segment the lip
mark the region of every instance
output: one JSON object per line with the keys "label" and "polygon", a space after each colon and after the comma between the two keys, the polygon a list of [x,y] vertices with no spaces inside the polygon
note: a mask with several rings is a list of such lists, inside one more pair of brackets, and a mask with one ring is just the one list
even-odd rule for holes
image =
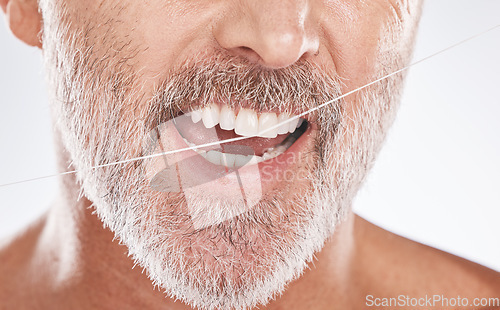
{"label": "lip", "polygon": [[291,168],[292,164],[296,162],[300,157],[301,152],[307,151],[307,143],[311,141],[313,135],[317,130],[317,126],[313,123],[309,123],[308,127],[304,133],[284,152],[278,156],[274,158],[261,162],[257,164],[260,170],[269,169],[273,172],[277,173],[282,172],[287,169]]}
{"label": "lip", "polygon": [[[312,146],[311,142],[317,130],[317,126],[310,122],[308,128],[286,151],[274,158],[258,163],[251,163],[239,168],[231,168],[212,164],[192,149],[163,156],[154,157],[145,163],[146,167],[145,171],[152,190],[164,193],[183,193],[186,199],[191,214],[204,214],[203,222],[194,225],[200,228],[215,224],[223,220],[237,215],[249,209],[268,195],[274,190],[286,187],[301,180],[296,180],[303,168],[301,164]],[[159,125],[157,131],[159,138],[158,142],[153,151],[158,154],[188,147],[186,143],[171,121]],[[200,205],[199,201],[200,197],[206,198],[212,201],[225,201],[227,206],[235,209],[219,211]],[[223,212],[223,216],[219,214],[211,217],[206,215],[216,212]],[[210,149],[220,149],[220,145],[213,145]]]}

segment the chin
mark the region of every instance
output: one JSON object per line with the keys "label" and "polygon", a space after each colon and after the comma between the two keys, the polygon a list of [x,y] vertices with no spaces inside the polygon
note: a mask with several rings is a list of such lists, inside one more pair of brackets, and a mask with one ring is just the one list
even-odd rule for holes
{"label": "chin", "polygon": [[[150,208],[127,208],[142,213],[135,216],[134,225],[114,228],[120,238],[128,247],[129,253],[138,264],[143,267],[154,284],[169,296],[182,301],[192,306],[204,309],[245,309],[261,304],[265,304],[284,290],[285,285],[300,276],[315,252],[321,249],[327,237],[331,234],[339,219],[339,214],[332,209],[331,201],[319,201],[311,192],[308,199],[296,197],[290,198],[277,194],[271,199],[263,199],[248,210],[219,223],[198,228],[195,221],[189,214],[188,202],[181,197],[174,195]],[[213,198],[200,198],[199,203],[210,201],[204,208],[229,207],[224,200]]]}
{"label": "chin", "polygon": [[[325,176],[331,174],[324,172],[314,152],[298,152],[294,147],[313,149],[316,142],[313,129],[304,131],[302,144],[291,146],[289,150],[300,154],[300,161],[284,161],[288,168],[282,171],[292,171],[301,178],[289,179],[280,175],[280,167],[270,162],[273,177],[263,181],[265,162],[251,163],[237,169],[227,170],[216,178],[211,178],[205,182],[198,182],[189,187],[183,178],[195,175],[192,169],[202,170],[206,173],[221,170],[220,165],[214,165],[198,154],[183,154],[188,160],[176,153],[174,158],[158,156],[145,160],[139,165],[130,165],[128,171],[123,167],[113,167],[105,176],[89,178],[84,187],[92,190],[87,193],[95,205],[97,213],[103,221],[129,249],[129,254],[137,264],[142,267],[155,285],[169,296],[201,309],[245,309],[265,304],[284,290],[284,286],[300,276],[315,253],[320,250],[337,225],[343,218],[344,207],[340,198],[333,195],[336,191],[325,188]],[[176,143],[171,134],[168,139],[160,137],[157,144],[165,146],[167,142]],[[157,176],[161,171],[164,178],[161,183]],[[202,168],[192,165],[205,165],[209,168]],[[199,173],[197,178],[187,179],[192,181],[200,179]],[[177,167],[169,170],[167,166]],[[159,131],[166,133],[166,128]],[[256,181],[255,176],[262,176]]]}

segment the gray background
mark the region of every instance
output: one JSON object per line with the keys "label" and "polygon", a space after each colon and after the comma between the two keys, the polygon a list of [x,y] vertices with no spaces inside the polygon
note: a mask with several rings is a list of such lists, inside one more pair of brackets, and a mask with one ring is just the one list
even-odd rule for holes
{"label": "gray background", "polygon": [[[496,30],[413,67],[408,77],[406,89],[399,115],[373,171],[355,201],[355,211],[367,219],[391,231],[483,264],[500,271],[500,121],[500,98],[498,91],[500,84],[500,27]],[[51,124],[43,77],[40,51],[23,45],[10,34],[5,25],[0,25],[0,184],[56,173]],[[500,24],[500,0],[433,0],[426,3],[422,20],[414,59],[418,60],[484,30]],[[40,216],[57,194],[58,178],[51,178],[0,188],[0,238],[17,231]]]}

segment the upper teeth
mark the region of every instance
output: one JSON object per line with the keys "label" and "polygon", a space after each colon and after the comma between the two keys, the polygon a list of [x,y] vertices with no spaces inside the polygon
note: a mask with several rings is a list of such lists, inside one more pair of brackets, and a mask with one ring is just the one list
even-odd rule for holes
{"label": "upper teeth", "polygon": [[[283,113],[278,114],[268,112],[258,115],[254,110],[241,108],[237,114],[229,107],[225,105],[220,108],[219,105],[213,104],[201,109],[190,112],[191,119],[195,124],[201,120],[206,128],[211,128],[219,124],[222,130],[235,130],[235,133],[242,136],[254,136],[268,138],[274,138],[279,134],[284,134],[294,132],[296,128],[300,126],[299,118],[287,121],[294,116]],[[281,124],[280,127],[276,125]]]}

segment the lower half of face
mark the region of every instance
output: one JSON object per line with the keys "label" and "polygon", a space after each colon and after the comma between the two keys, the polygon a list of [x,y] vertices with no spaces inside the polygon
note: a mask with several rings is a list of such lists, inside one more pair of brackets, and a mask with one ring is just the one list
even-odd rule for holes
{"label": "lower half of face", "polygon": [[[72,29],[56,18],[44,31],[45,56],[54,98],[53,107],[65,145],[70,152],[86,195],[93,202],[100,217],[128,247],[135,260],[148,271],[149,277],[171,295],[197,307],[210,309],[243,308],[265,303],[301,273],[315,252],[320,250],[326,240],[349,211],[350,202],[371,164],[394,114],[402,77],[393,77],[340,100],[334,100],[344,92],[346,76],[305,59],[283,69],[269,70],[219,49],[197,54],[173,69],[164,77],[151,78],[141,73],[142,65],[130,65],[138,54],[138,48],[128,48],[115,55],[109,55],[90,30],[80,36],[68,35]],[[404,59],[399,50],[384,49],[376,54],[373,79],[398,68]]]}

